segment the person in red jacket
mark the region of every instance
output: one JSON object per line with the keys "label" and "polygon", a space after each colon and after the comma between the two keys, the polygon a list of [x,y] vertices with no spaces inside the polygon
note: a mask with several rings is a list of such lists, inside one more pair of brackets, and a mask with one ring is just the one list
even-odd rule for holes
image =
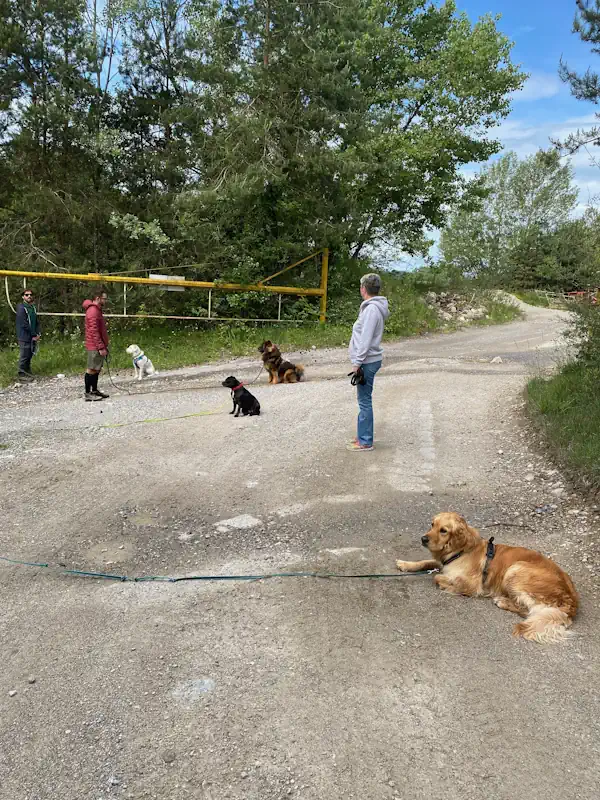
{"label": "person in red jacket", "polygon": [[83,307],[85,311],[85,347],[87,351],[87,369],[85,375],[85,401],[100,401],[110,396],[98,390],[98,377],[105,359],[108,354],[108,348],[109,342],[106,325],[102,310],[107,301],[107,292],[100,288],[92,295],[92,299],[88,299],[83,302]]}

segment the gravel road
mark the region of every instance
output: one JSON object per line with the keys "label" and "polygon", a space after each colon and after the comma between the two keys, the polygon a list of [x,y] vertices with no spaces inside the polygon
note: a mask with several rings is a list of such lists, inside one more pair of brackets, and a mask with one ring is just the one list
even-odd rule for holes
{"label": "gravel road", "polygon": [[[0,565],[0,797],[4,800],[196,799],[417,800],[592,800],[600,790],[600,729],[598,713],[600,510],[584,501],[543,453],[523,414],[522,392],[529,375],[545,372],[566,356],[561,339],[566,313],[527,307],[524,319],[500,327],[476,328],[389,344],[375,387],[376,449],[369,453],[347,453],[343,443],[353,435],[356,405],[343,349],[290,354],[307,365],[306,383],[269,387],[262,373],[252,388],[264,411],[259,418],[232,418],[222,379],[229,374],[250,381],[260,365],[248,359],[171,372],[138,385],[121,373],[106,403],[83,403],[79,379],[56,379],[0,392],[0,556],[51,563],[49,569]],[[571,573],[583,598],[573,640],[561,646],[540,646],[510,637],[514,617],[485,601],[452,597],[436,591],[428,576],[372,580],[275,579],[250,582],[131,583],[64,575],[59,566],[128,575],[252,574],[275,571],[393,572],[395,559],[421,557],[420,537],[439,510],[456,510],[497,541],[535,547],[552,556]]]}

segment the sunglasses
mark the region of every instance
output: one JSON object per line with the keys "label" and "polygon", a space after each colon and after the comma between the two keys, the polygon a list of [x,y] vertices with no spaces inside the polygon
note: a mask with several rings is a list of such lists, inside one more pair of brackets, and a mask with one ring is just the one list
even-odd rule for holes
{"label": "sunglasses", "polygon": [[34,296],[30,293],[26,293],[22,296],[27,297],[32,297]]}

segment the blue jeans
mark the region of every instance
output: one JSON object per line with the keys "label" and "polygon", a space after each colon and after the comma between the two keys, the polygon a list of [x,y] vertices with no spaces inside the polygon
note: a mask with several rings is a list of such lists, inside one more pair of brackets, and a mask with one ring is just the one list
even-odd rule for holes
{"label": "blue jeans", "polygon": [[357,429],[357,438],[360,445],[366,445],[371,446],[373,443],[373,431],[374,425],[373,420],[372,397],[373,387],[375,376],[378,371],[381,367],[382,361],[364,364],[362,366],[366,382],[364,385],[357,385],[357,395],[359,410]]}

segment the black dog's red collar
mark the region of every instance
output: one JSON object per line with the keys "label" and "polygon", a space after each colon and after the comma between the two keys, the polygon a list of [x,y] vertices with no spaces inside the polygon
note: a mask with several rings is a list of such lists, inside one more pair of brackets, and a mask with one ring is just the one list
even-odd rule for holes
{"label": "black dog's red collar", "polygon": [[243,387],[244,386],[243,382],[237,386],[232,388],[231,391],[235,391]]}

